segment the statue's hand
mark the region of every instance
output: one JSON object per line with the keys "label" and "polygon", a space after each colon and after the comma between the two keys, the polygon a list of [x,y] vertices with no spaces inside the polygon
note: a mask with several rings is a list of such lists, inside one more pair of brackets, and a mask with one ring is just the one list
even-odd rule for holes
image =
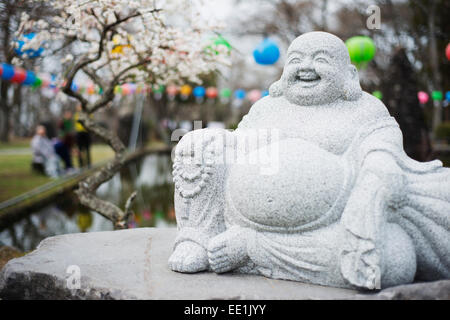
{"label": "statue's hand", "polygon": [[211,270],[217,273],[223,273],[237,268],[243,266],[248,259],[247,244],[249,237],[254,231],[250,229],[235,226],[211,239],[208,245],[208,257]]}

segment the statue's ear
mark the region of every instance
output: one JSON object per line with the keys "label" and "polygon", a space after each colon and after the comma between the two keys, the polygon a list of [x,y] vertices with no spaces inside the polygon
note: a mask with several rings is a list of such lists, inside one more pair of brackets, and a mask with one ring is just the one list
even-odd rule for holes
{"label": "statue's ear", "polygon": [[343,89],[344,91],[344,99],[349,101],[353,101],[359,99],[362,93],[362,90],[359,81],[359,77],[358,72],[355,66],[351,64],[348,67],[348,69],[349,77],[346,79],[345,84]]}
{"label": "statue's ear", "polygon": [[269,88],[269,95],[272,97],[278,97],[283,95],[282,88],[281,79],[272,84]]}

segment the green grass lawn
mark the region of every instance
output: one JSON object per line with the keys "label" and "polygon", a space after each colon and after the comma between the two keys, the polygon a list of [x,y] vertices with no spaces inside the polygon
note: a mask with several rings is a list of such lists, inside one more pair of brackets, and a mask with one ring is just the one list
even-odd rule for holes
{"label": "green grass lawn", "polygon": [[[51,178],[34,173],[31,169],[31,154],[0,154],[0,202],[4,201],[31,190],[52,180]],[[94,145],[91,152],[93,163],[112,158],[114,154],[112,150],[107,145]],[[5,144],[0,145],[0,150],[29,148],[29,140],[28,143],[14,142],[5,147]],[[73,159],[75,166],[77,166],[77,159]]]}
{"label": "green grass lawn", "polygon": [[0,150],[10,149],[29,148],[30,146],[31,139],[29,138],[23,138],[19,139],[16,139],[8,143],[0,142]]}

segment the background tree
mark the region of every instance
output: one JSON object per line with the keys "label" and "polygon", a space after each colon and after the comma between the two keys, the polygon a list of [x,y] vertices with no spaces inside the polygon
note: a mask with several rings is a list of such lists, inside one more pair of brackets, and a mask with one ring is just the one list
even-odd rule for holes
{"label": "background tree", "polygon": [[403,134],[403,141],[405,152],[412,158],[421,161],[426,161],[431,159],[432,152],[430,142],[428,135],[428,128],[426,124],[423,111],[417,98],[418,84],[413,68],[406,55],[405,48],[398,48],[396,52],[392,57],[390,65],[382,83],[383,100],[386,104],[392,116],[396,118],[399,124]]}
{"label": "background tree", "polygon": [[[76,192],[82,204],[113,221],[115,229],[127,228],[128,219],[131,212],[130,206],[136,194],[134,191],[128,199],[123,210],[114,204],[100,199],[95,194],[98,187],[113,176],[124,164],[126,152],[125,146],[115,133],[99,125],[91,116],[98,111],[109,106],[113,99],[116,86],[128,82],[158,84],[190,82],[200,83],[199,76],[215,69],[218,62],[226,62],[222,54],[213,54],[205,48],[203,36],[219,28],[199,13],[198,8],[191,1],[183,0],[166,1],[158,6],[152,0],[107,0],[99,1],[69,0],[49,0],[45,2],[59,13],[44,20],[36,20],[24,14],[16,36],[33,31],[37,33],[35,37],[24,45],[23,50],[37,48],[45,42],[59,42],[62,47],[70,46],[72,54],[68,54],[64,60],[65,66],[63,92],[69,96],[78,100],[82,107],[79,119],[87,129],[105,141],[115,152],[115,158],[94,174],[80,183]],[[103,93],[94,98],[87,98],[75,90],[73,85],[75,78],[82,75],[86,76],[100,88]],[[220,53],[227,49],[220,46],[212,48]]]}
{"label": "background tree", "polygon": [[[53,13],[54,9],[50,7],[44,2],[37,3],[36,1],[26,0],[2,0],[0,3],[0,62],[11,64],[15,56],[14,52],[15,40],[15,32],[19,26],[22,14],[27,13],[33,19],[41,19]],[[7,81],[0,80],[0,141],[5,142],[9,141],[9,136],[12,124],[18,123],[11,118],[12,113],[21,107],[22,99],[22,86],[18,85],[14,85]],[[14,90],[13,97],[8,96],[9,89]],[[35,61],[28,61],[26,66],[31,67]]]}

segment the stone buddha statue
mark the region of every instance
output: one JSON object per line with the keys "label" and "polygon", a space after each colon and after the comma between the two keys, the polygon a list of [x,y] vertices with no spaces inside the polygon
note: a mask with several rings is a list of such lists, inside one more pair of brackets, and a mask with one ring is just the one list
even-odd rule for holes
{"label": "stone buddha statue", "polygon": [[444,168],[439,160],[421,163],[409,158],[403,150],[401,130],[380,100],[361,90],[357,69],[351,64],[345,44],[334,35],[323,32],[311,32],[300,36],[290,45],[281,79],[270,86],[270,95],[256,102],[234,131],[215,129],[194,130],[185,135],[176,147],[174,161],[175,205],[178,234],[168,265],[173,271],[191,273],[210,270],[217,273],[234,272],[347,288],[378,289],[419,280],[450,279],[450,169]]}

